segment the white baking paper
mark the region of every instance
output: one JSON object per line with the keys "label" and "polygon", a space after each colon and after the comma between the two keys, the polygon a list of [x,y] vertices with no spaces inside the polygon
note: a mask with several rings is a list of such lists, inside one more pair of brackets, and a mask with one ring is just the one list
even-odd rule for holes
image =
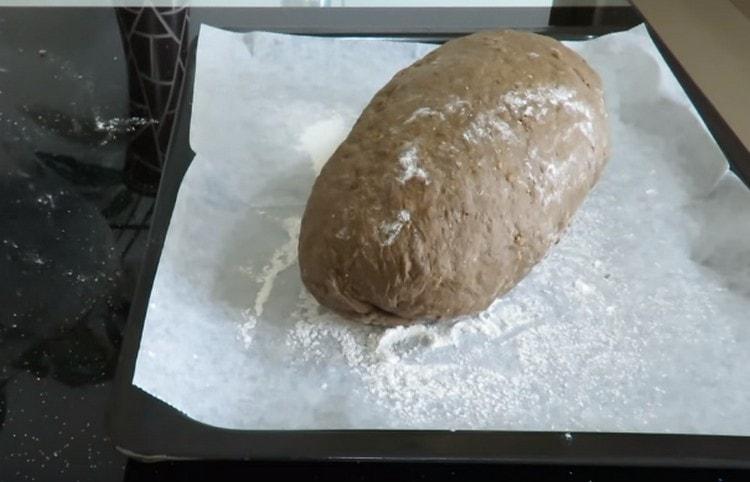
{"label": "white baking paper", "polygon": [[572,45],[603,76],[615,150],[603,177],[583,205],[560,244],[511,292],[478,317],[387,330],[341,319],[311,300],[301,283],[295,256],[300,217],[315,176],[373,94],[397,71],[430,51],[435,46],[387,41],[298,37],[266,33],[231,33],[204,26],[199,39],[190,143],[197,154],[181,186],[152,291],[133,383],[200,422],[238,429],[408,428],[668,432],[750,435],[750,193],[734,175],[642,27]]}

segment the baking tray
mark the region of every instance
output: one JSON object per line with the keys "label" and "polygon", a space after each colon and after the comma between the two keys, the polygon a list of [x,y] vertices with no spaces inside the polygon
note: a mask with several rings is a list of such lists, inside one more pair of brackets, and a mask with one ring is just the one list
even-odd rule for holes
{"label": "baking tray", "polygon": [[[236,430],[213,427],[193,420],[132,384],[138,350],[152,285],[180,183],[194,155],[189,146],[189,132],[196,40],[190,43],[188,67],[175,127],[157,199],[141,273],[126,327],[107,423],[113,440],[120,452],[141,460],[217,459],[287,461],[405,461],[640,466],[750,468],[750,437],[728,436],[630,433],[406,430]],[[715,137],[721,139],[716,131],[726,128],[715,112],[704,112],[702,94],[679,67],[659,39],[652,33],[653,38]],[[467,29],[462,31],[429,33],[389,32],[385,34],[367,36],[440,41],[474,31]],[[548,28],[534,30],[562,39],[591,37],[592,29]],[[748,172],[747,152],[725,151],[735,172]],[[613,31],[631,27],[631,23],[608,29]],[[242,30],[260,29],[258,24]],[[600,26],[595,34],[607,33]],[[289,29],[273,28],[290,33]]]}

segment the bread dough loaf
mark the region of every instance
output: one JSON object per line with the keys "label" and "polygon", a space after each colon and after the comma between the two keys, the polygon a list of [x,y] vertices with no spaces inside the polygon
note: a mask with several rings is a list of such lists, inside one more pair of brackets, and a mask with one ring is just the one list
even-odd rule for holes
{"label": "bread dough loaf", "polygon": [[602,172],[610,148],[601,80],[583,59],[554,39],[530,33],[506,31],[479,33],[448,42],[401,72],[376,94],[316,179],[302,220],[299,247],[299,261],[303,283],[320,303],[343,314],[353,315],[382,312],[398,320],[437,319],[479,312],[518,283],[559,239],[571,217]]}

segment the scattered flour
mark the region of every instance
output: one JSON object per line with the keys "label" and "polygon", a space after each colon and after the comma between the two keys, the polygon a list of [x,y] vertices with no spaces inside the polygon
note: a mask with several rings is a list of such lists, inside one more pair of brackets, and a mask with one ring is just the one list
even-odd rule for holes
{"label": "scattered flour", "polygon": [[[287,269],[297,261],[297,248],[301,219],[297,217],[290,217],[283,220],[282,224],[288,236],[288,240],[274,252],[269,261],[263,268],[261,273],[256,278],[256,282],[260,283],[260,287],[256,295],[253,307],[244,310],[241,315],[245,321],[238,326],[239,337],[248,348],[252,341],[252,333],[257,323],[257,319],[263,315],[264,306],[272,292],[275,281],[279,274]],[[248,269],[244,268],[245,272],[252,273]]]}
{"label": "scattered flour", "polygon": [[[104,146],[117,139],[119,134],[132,133],[147,126],[158,124],[159,120],[150,118],[136,117],[103,119],[100,115],[95,115],[94,122],[94,127],[97,132],[105,133],[98,145]],[[88,84],[93,85],[90,80],[85,82]]]}
{"label": "scattered flour", "polygon": [[580,145],[577,149],[570,153],[568,157],[564,159],[557,159],[547,160],[540,158],[536,152],[530,152],[528,156],[529,160],[537,160],[536,164],[540,166],[542,171],[535,169],[531,163],[526,162],[527,172],[529,178],[533,179],[533,188],[544,206],[554,203],[559,203],[562,199],[563,191],[558,187],[569,185],[574,181],[573,176],[580,175],[580,170],[576,167],[581,164],[578,162],[580,151],[588,149],[585,145]]}
{"label": "scattered flour", "polygon": [[291,217],[283,220],[283,225],[289,237],[288,241],[274,252],[269,262],[263,269],[262,274],[257,279],[262,285],[256,296],[254,307],[255,316],[262,316],[265,302],[267,301],[272,289],[277,276],[283,271],[290,267],[297,260],[297,242],[299,236],[300,222],[300,218],[296,217]]}
{"label": "scattered flour", "polygon": [[398,179],[399,183],[404,184],[411,179],[416,178],[422,180],[425,184],[429,184],[429,178],[425,170],[419,166],[419,153],[417,145],[408,145],[401,153],[398,160],[403,170]]}
{"label": "scattered flour", "polygon": [[[625,286],[614,282],[609,274],[624,268],[612,252],[606,228],[611,200],[594,196],[588,201],[589,209],[582,210],[564,238],[519,286],[478,315],[454,320],[386,328],[346,320],[320,306],[303,288],[291,318],[292,325],[285,335],[285,345],[298,364],[317,367],[318,373],[339,369],[353,377],[347,387],[358,387],[362,391],[351,397],[371,408],[366,412],[377,419],[378,428],[417,428],[575,430],[604,426],[609,430],[646,430],[659,424],[667,398],[682,382],[662,378],[659,369],[671,355],[657,347],[679,338],[687,353],[699,344],[701,320],[710,319],[711,310],[694,297],[690,321],[676,319],[673,327],[670,314],[681,305],[662,298],[675,287],[652,293],[633,307],[634,290],[640,290],[639,284]],[[404,213],[385,234],[396,234],[408,219]],[[324,377],[319,383],[328,383],[327,393],[336,393],[339,385]],[[654,331],[653,319],[660,319],[659,332]],[[367,426],[367,422],[359,421],[357,426]]]}
{"label": "scattered flour", "polygon": [[580,130],[590,142],[594,144],[593,127],[593,116],[588,105],[576,98],[575,92],[567,88],[558,86],[543,86],[525,90],[509,92],[502,96],[502,103],[516,116],[530,117],[536,120],[540,120],[551,112],[551,108],[563,108],[579,115],[582,119],[574,124],[574,128]]}
{"label": "scattered flour", "polygon": [[350,238],[348,227],[344,226],[336,232],[335,237],[338,239],[345,240]]}
{"label": "scattered flour", "polygon": [[388,362],[399,362],[401,355],[420,348],[426,347],[437,348],[454,344],[454,340],[451,337],[430,328],[423,324],[415,324],[410,326],[399,326],[386,330],[378,340],[374,352],[375,356],[380,358]]}
{"label": "scattered flour", "polygon": [[395,221],[388,223],[382,222],[379,228],[380,234],[385,238],[382,242],[382,246],[391,246],[399,235],[404,225],[410,221],[411,217],[409,211],[405,210],[398,211],[398,213]]}
{"label": "scattered flour", "polygon": [[[545,86],[526,90],[508,92],[501,97],[501,103],[495,112],[482,111],[476,114],[462,135],[463,139],[470,143],[476,144],[486,139],[498,136],[507,143],[519,143],[520,139],[508,123],[502,118],[502,114],[508,112],[517,117],[530,117],[536,120],[540,120],[552,112],[554,108],[562,108],[580,115],[581,119],[572,126],[568,134],[576,130],[582,132],[590,142],[594,143],[593,134],[592,113],[586,104],[575,99],[575,93],[571,90],[563,87],[553,86]],[[453,100],[444,107],[445,112],[450,114],[460,112],[471,105],[467,102],[462,100]],[[408,122],[414,119],[422,109],[414,113]]]}
{"label": "scattered flour", "polygon": [[519,141],[517,136],[508,123],[501,119],[497,113],[480,112],[471,122],[462,136],[467,142],[476,144],[485,140],[499,135],[502,140],[511,143],[515,143]]}
{"label": "scattered flour", "polygon": [[252,343],[254,334],[254,330],[257,324],[257,318],[252,314],[252,310],[249,308],[242,311],[241,314],[244,320],[244,323],[240,324],[238,329],[239,333],[239,337],[243,343],[246,349],[250,347]]}
{"label": "scattered flour", "polygon": [[139,117],[102,119],[98,114],[94,119],[96,131],[111,133],[117,133],[134,132],[139,128],[147,125],[158,124],[159,120],[155,119]]}
{"label": "scattered flour", "polygon": [[45,258],[42,258],[38,252],[32,250],[24,253],[24,259],[29,262],[41,266],[46,264]]}
{"label": "scattered flour", "polygon": [[[445,417],[456,420],[457,426],[481,427],[503,410],[521,411],[529,399],[539,400],[532,386],[534,382],[520,377],[507,377],[499,370],[493,370],[479,364],[472,366],[472,352],[461,354],[462,345],[471,339],[489,343],[511,333],[523,331],[532,321],[520,310],[495,304],[484,314],[451,322],[432,324],[419,324],[384,329],[342,319],[322,308],[303,289],[297,310],[291,315],[296,322],[286,339],[286,346],[303,356],[301,363],[324,363],[333,355],[331,347],[332,342],[340,352],[348,370],[353,372],[364,388],[366,398],[376,409],[389,413],[397,426],[423,426]],[[440,361],[429,361],[434,354],[449,355]]]}
{"label": "scattered flour", "polygon": [[448,114],[465,114],[471,107],[471,102],[461,99],[457,97],[452,97],[443,107],[443,111]]}
{"label": "scattered flour", "polygon": [[434,116],[439,118],[441,120],[445,120],[445,116],[442,112],[426,107],[415,110],[411,116],[403,123],[408,124],[412,122],[418,118]]}
{"label": "scattered flour", "polygon": [[35,200],[40,204],[47,206],[48,206],[52,209],[56,209],[56,204],[55,199],[53,195],[49,193],[46,193],[36,198],[38,199]]}

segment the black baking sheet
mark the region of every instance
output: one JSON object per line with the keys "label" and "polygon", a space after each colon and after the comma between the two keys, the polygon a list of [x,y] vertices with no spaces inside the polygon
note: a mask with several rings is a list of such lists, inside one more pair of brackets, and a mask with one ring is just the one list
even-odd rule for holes
{"label": "black baking sheet", "polygon": [[[275,431],[247,431],[216,428],[194,421],[133,385],[132,379],[150,292],[180,183],[194,155],[188,142],[196,44],[192,42],[189,53],[190,59],[175,129],[157,200],[141,275],[131,310],[123,344],[109,419],[110,430],[114,441],[122,451],[137,458],[148,460],[173,459],[237,459],[302,461],[361,460],[488,462],[547,464],[575,464],[704,467],[750,467],[750,437],[699,435],[474,431],[357,430]],[[678,68],[674,71],[711,129],[721,129],[721,121],[701,110],[701,95]],[[733,152],[729,157],[733,166],[748,166],[747,154]],[[665,58],[673,65],[674,59],[666,52]],[[572,32],[568,28],[564,36],[569,37]]]}

